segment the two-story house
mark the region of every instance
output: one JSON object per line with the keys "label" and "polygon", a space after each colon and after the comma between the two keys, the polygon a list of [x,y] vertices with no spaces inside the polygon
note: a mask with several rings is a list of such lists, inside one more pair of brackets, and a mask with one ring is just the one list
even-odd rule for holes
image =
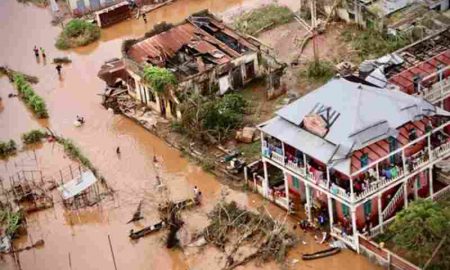
{"label": "two-story house", "polygon": [[250,184],[267,198],[288,210],[299,211],[304,208],[309,220],[313,220],[315,214],[326,214],[332,234],[359,251],[358,238],[369,222],[372,231],[382,231],[386,223],[392,221],[395,213],[403,207],[407,207],[409,201],[418,198],[432,198],[442,191],[447,191],[450,187],[435,178],[435,164],[450,156],[449,113],[419,97],[409,95],[401,91],[380,88],[343,78],[336,77],[321,87],[277,111],[276,117],[258,126],[261,132],[263,174],[254,173]]}

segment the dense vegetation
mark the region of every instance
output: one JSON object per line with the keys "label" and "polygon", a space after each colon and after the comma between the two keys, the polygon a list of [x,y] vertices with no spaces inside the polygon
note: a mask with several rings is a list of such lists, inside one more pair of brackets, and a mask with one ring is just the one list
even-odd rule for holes
{"label": "dense vegetation", "polygon": [[301,76],[313,81],[321,83],[323,83],[327,81],[333,77],[335,73],[334,64],[328,61],[314,61],[314,60],[307,63],[307,68],[301,71]]}
{"label": "dense vegetation", "polygon": [[167,88],[171,86],[175,86],[177,83],[176,77],[175,76],[172,72],[165,68],[162,68],[154,66],[146,66],[144,69],[143,73],[143,77],[144,81],[150,85],[153,90],[159,93],[164,93],[167,89]]}
{"label": "dense vegetation", "polygon": [[35,93],[33,89],[24,76],[20,74],[14,74],[13,78],[15,86],[17,89],[22,99],[38,118],[48,118],[48,114],[47,110],[46,105],[43,99]]}
{"label": "dense vegetation", "polygon": [[343,37],[345,41],[350,42],[353,48],[358,51],[358,54],[362,60],[376,58],[387,54],[395,51],[411,43],[411,41],[407,36],[403,34],[399,34],[395,36],[382,33],[376,30],[371,29],[367,29],[361,30],[353,27],[348,29],[343,32]]}
{"label": "dense vegetation", "polygon": [[378,239],[382,241],[386,240],[391,241],[394,245],[394,250],[406,251],[406,257],[417,264],[423,266],[432,255],[433,252],[446,235],[446,239],[429,266],[430,269],[450,269],[450,262],[447,255],[450,254],[450,201],[436,203],[430,200],[420,200],[411,203],[409,207],[398,213],[393,223],[385,234]]}
{"label": "dense vegetation", "polygon": [[31,144],[39,142],[48,135],[46,134],[48,133],[35,129],[37,130],[32,130],[26,133],[22,134],[22,136],[21,137],[24,144]]}
{"label": "dense vegetation", "polygon": [[228,94],[221,98],[201,97],[203,96],[196,95],[192,97],[185,103],[183,108],[181,125],[188,134],[196,138],[206,140],[214,139],[220,141],[230,134],[231,130],[240,126],[243,120],[243,117],[246,110],[247,103],[241,95],[233,93],[234,94]]}
{"label": "dense vegetation", "polygon": [[288,7],[284,7],[272,4],[273,5],[268,5],[258,9],[253,10],[244,14],[237,19],[234,25],[235,28],[239,31],[246,34],[255,35],[259,33],[260,31],[275,27],[279,25],[287,23],[293,19],[294,15]]}
{"label": "dense vegetation", "polygon": [[99,26],[90,22],[80,19],[73,19],[65,26],[63,30],[60,34],[56,42],[55,46],[59,49],[67,49],[86,45],[91,43],[99,39],[100,35],[100,30]]}
{"label": "dense vegetation", "polygon": [[4,158],[9,156],[15,154],[17,150],[17,148],[16,144],[14,140],[10,140],[6,142],[0,141],[0,158]]}

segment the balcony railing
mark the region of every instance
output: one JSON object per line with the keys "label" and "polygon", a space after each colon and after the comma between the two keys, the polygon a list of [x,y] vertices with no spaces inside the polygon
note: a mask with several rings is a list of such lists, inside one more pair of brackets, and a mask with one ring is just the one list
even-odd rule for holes
{"label": "balcony railing", "polygon": [[422,81],[427,81],[434,80],[437,76],[437,78],[441,78],[430,87],[426,88],[422,88],[422,85],[420,85],[420,93],[416,95],[421,96],[429,102],[433,104],[443,100],[445,98],[450,95],[450,78],[443,78],[445,73],[450,69],[450,66],[447,67],[429,75],[422,79]]}
{"label": "balcony railing", "polygon": [[[377,191],[390,185],[406,177],[410,177],[429,166],[431,162],[433,162],[450,154],[450,141],[444,143],[434,149],[430,148],[431,135],[441,131],[450,123],[445,123],[422,136],[408,143],[401,148],[394,151],[388,155],[373,162],[350,175],[355,179],[361,174],[371,170],[375,171],[375,168],[377,168],[375,176],[371,176],[372,180],[364,190],[360,192],[354,192],[354,198],[358,201],[370,196]],[[325,177],[322,179],[317,179],[304,167],[296,163],[289,160],[285,162],[284,156],[280,153],[283,149],[268,145],[263,145],[263,153],[265,157],[288,169],[303,178],[313,186],[318,186],[324,190],[329,190],[330,193],[346,201],[351,201],[352,197],[345,189],[335,184],[328,186],[329,180]],[[380,174],[379,169],[380,165],[386,163],[393,155],[402,155],[403,165],[398,166],[394,177],[384,177]],[[405,154],[405,150],[419,143],[423,143],[423,141],[429,142],[422,151],[412,160],[406,160]],[[272,149],[270,152],[269,147]]]}

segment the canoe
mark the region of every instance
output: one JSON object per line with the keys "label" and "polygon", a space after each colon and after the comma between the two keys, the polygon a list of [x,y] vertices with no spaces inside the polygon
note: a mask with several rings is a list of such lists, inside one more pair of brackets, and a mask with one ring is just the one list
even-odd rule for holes
{"label": "canoe", "polygon": [[135,232],[133,229],[130,232],[129,237],[132,239],[137,239],[145,236],[149,234],[160,230],[166,226],[165,222],[163,221],[157,223],[144,228],[140,230]]}
{"label": "canoe", "polygon": [[333,255],[339,253],[341,249],[339,248],[331,248],[324,250],[309,254],[303,254],[302,257],[303,260],[310,260],[317,259]]}

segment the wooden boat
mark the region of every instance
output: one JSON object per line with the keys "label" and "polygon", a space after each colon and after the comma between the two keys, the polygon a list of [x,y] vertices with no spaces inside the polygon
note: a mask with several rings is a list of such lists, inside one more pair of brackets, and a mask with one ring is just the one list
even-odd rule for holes
{"label": "wooden boat", "polygon": [[129,237],[132,239],[138,239],[145,236],[149,234],[160,230],[166,226],[165,222],[163,221],[157,223],[144,228],[138,231],[134,232],[133,228],[130,232]]}
{"label": "wooden boat", "polygon": [[302,257],[303,260],[310,260],[317,259],[333,255],[339,253],[341,249],[339,248],[331,248],[324,250],[309,254],[303,254]]}

